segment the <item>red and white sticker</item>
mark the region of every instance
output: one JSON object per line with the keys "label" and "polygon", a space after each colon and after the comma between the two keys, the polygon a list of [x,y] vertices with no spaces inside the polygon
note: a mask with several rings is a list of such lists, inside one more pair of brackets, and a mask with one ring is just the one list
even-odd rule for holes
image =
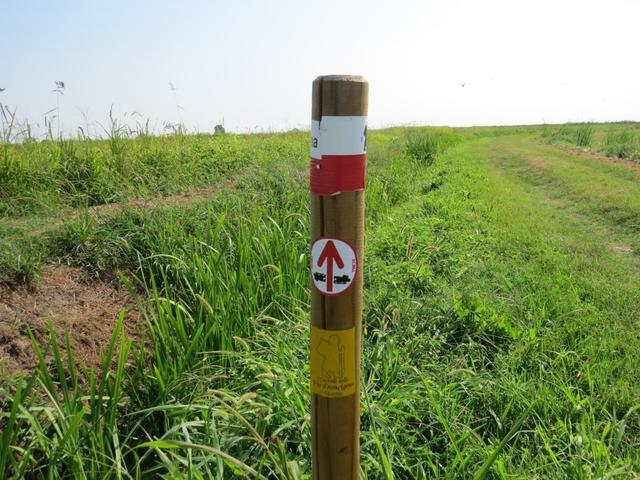
{"label": "red and white sticker", "polygon": [[367,116],[322,116],[320,121],[316,120],[312,120],[311,125],[312,143],[311,148],[311,158],[320,159],[325,155],[357,155],[366,153],[367,144],[366,139]]}
{"label": "red and white sticker", "polygon": [[322,116],[320,121],[312,120],[311,129],[311,162],[310,166],[311,192],[320,195],[332,195],[347,191],[354,191],[363,190],[365,186],[365,178],[367,139],[367,116]]}
{"label": "red and white sticker", "polygon": [[315,287],[321,293],[325,295],[337,295],[342,293],[348,289],[352,284],[357,274],[357,257],[354,249],[350,244],[340,239],[329,237],[323,237],[314,241],[311,250],[311,266],[312,280]]}

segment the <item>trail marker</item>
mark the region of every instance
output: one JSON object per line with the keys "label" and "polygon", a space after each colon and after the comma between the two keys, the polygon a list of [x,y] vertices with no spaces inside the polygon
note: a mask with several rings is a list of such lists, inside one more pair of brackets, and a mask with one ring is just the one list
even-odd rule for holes
{"label": "trail marker", "polygon": [[357,272],[357,259],[355,251],[352,246],[342,240],[334,238],[319,238],[313,244],[311,250],[311,267],[313,283],[320,293],[327,295],[337,295],[347,290],[352,284]]}
{"label": "trail marker", "polygon": [[367,141],[368,83],[360,76],[331,75],[319,77],[313,82],[310,162],[311,240],[311,326],[310,360],[311,366],[313,479],[318,480],[359,480],[360,450],[359,442],[360,426],[360,355],[362,312],[362,260],[364,241],[364,197]]}

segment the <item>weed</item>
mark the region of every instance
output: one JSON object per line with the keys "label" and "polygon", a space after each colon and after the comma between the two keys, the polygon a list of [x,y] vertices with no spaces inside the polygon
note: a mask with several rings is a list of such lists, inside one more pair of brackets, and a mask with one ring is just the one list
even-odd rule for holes
{"label": "weed", "polygon": [[640,142],[636,135],[634,135],[629,129],[622,129],[620,130],[612,130],[607,132],[604,143],[603,150],[607,155],[623,159],[633,158],[640,153]]}
{"label": "weed", "polygon": [[593,125],[589,124],[581,124],[576,127],[576,134],[575,142],[577,146],[582,147],[588,147],[591,145],[594,131]]}
{"label": "weed", "polygon": [[405,143],[405,150],[408,156],[414,159],[415,161],[425,165],[430,165],[434,163],[440,147],[440,142],[441,140],[439,136],[431,133],[425,133],[421,134],[413,134],[408,137]]}

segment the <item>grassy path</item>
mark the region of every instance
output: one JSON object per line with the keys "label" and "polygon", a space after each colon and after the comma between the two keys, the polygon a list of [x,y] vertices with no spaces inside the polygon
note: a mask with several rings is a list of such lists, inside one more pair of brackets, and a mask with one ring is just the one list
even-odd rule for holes
{"label": "grassy path", "polygon": [[[560,248],[576,262],[584,276],[597,276],[607,290],[607,284],[617,290],[629,290],[637,294],[640,281],[640,171],[632,165],[603,162],[595,158],[566,152],[546,145],[537,144],[526,137],[513,136],[490,139],[477,144],[477,152],[488,160],[484,164],[498,191],[507,208],[512,208],[513,212],[503,218],[518,219],[518,210],[527,212],[526,222],[549,238],[550,243]],[[636,309],[640,296],[626,306],[635,318],[640,318],[640,311]]]}
{"label": "grassy path", "polygon": [[[414,368],[428,369],[432,358],[415,358],[418,343],[423,350],[426,336],[444,335],[446,348],[439,351],[429,387],[431,402],[450,441],[471,451],[475,444],[464,439],[479,434],[487,455],[493,434],[504,439],[521,415],[527,417],[517,439],[509,443],[492,468],[494,472],[521,478],[587,478],[638,474],[640,425],[634,416],[640,395],[640,263],[638,238],[640,207],[640,175],[637,169],[605,163],[538,144],[528,135],[488,137],[461,144],[438,160],[435,175],[443,185],[433,191],[417,184],[418,195],[411,204],[403,205],[394,223],[403,226],[406,247],[421,253],[405,263],[394,257],[395,275],[408,271],[402,296],[408,298],[399,311],[411,312],[410,301],[423,302],[428,313],[417,311],[415,321],[430,323],[429,328],[414,330],[413,335],[422,339],[403,343],[401,357],[414,359]],[[471,475],[462,466],[464,455],[450,455],[447,472],[453,475]],[[384,250],[372,248],[373,262],[384,257]],[[459,369],[468,370],[467,375],[452,374]]]}
{"label": "grassy path", "polygon": [[[569,276],[571,290],[576,291],[592,313],[576,317],[575,324],[587,334],[590,340],[584,343],[595,350],[589,364],[596,365],[601,361],[605,376],[610,361],[619,362],[630,377],[618,379],[623,382],[640,380],[637,373],[638,357],[631,346],[638,346],[640,323],[640,208],[640,171],[630,166],[605,163],[593,158],[564,152],[551,147],[536,144],[526,137],[514,136],[489,139],[468,146],[471,157],[485,171],[489,182],[486,201],[496,209],[494,220],[515,242],[527,239],[540,243],[548,251],[557,255],[557,267]],[[621,357],[616,347],[617,342],[631,355]],[[593,316],[593,323],[586,320]]]}
{"label": "grassy path", "polygon": [[[640,396],[640,324],[640,265],[636,240],[637,171],[537,144],[531,134],[492,136],[462,142],[439,157],[434,165],[402,173],[398,178],[413,194],[369,226],[365,277],[367,310],[364,355],[366,394],[374,406],[364,414],[363,442],[384,444],[384,454],[398,478],[469,478],[491,469],[496,478],[634,478],[640,464],[640,424],[636,413]],[[423,445],[412,440],[431,431]]]}
{"label": "grassy path", "polygon": [[[638,408],[640,376],[638,372],[640,337],[640,171],[632,166],[603,162],[597,159],[561,151],[520,136],[507,136],[488,139],[464,146],[463,157],[485,172],[487,183],[481,196],[493,211],[493,229],[511,245],[512,254],[521,247],[529,255],[533,244],[535,254],[529,257],[538,273],[533,279],[522,271],[509,275],[514,280],[528,278],[528,292],[515,293],[518,304],[537,297],[537,307],[528,311],[530,325],[543,340],[545,346],[540,368],[548,361],[557,367],[559,359],[566,369],[547,370],[539,380],[538,398],[554,392],[549,401],[560,392],[564,392],[553,409],[570,399],[575,409],[572,415],[580,420],[565,417],[566,427],[574,422],[572,436],[580,440],[575,452],[589,451],[588,459],[578,477],[617,472],[611,463],[621,444],[607,439],[608,431],[626,423],[628,414]],[[637,422],[635,428],[634,453],[627,457],[637,468],[638,457]],[[620,466],[619,475],[630,475],[630,471]],[[553,415],[539,419],[548,424]],[[580,464],[582,457],[571,461]]]}
{"label": "grassy path", "polygon": [[550,146],[537,144],[528,137],[499,137],[486,144],[486,155],[491,157],[496,165],[514,174],[523,183],[541,192],[547,199],[547,203],[553,201],[567,213],[577,213],[596,222],[606,228],[610,234],[630,240],[636,240],[634,247],[635,252],[640,251],[637,241],[640,233],[640,169],[633,163],[605,161],[596,157],[566,152]]}

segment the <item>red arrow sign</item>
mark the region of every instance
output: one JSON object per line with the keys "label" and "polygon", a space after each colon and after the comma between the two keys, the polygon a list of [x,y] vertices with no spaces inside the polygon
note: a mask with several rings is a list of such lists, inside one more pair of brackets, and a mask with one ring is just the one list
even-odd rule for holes
{"label": "red arrow sign", "polygon": [[344,266],[344,263],[333,241],[328,240],[323,249],[318,259],[317,266],[320,267],[327,261],[327,292],[333,292],[333,266],[334,262],[341,270]]}

